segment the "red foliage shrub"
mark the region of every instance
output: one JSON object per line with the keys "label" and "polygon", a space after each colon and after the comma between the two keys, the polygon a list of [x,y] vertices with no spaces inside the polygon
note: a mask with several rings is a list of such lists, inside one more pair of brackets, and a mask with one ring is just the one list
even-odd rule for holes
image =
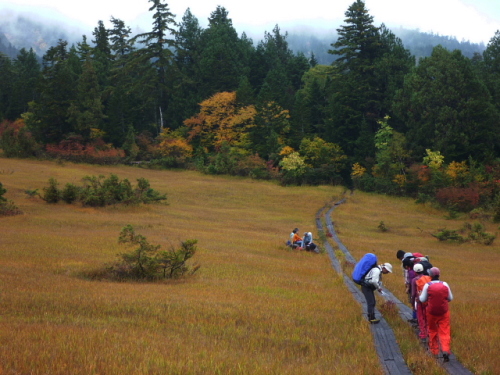
{"label": "red foliage shrub", "polygon": [[91,143],[83,144],[81,136],[72,136],[62,141],[58,144],[46,144],[46,153],[51,157],[74,162],[81,162],[95,164],[118,164],[125,156],[125,151],[118,149],[106,144],[100,139],[95,140]]}
{"label": "red foliage shrub", "polygon": [[477,185],[471,185],[467,188],[451,187],[447,187],[439,189],[436,193],[436,200],[443,206],[453,208],[459,211],[466,212],[470,211],[478,206],[480,202],[481,194],[481,188]]}

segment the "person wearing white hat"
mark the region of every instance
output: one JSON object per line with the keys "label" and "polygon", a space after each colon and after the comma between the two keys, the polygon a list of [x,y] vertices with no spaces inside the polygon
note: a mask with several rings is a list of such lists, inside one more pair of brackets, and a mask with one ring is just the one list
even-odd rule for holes
{"label": "person wearing white hat", "polygon": [[380,319],[376,319],[375,314],[375,309],[376,301],[374,293],[375,289],[382,293],[382,274],[392,273],[392,265],[389,263],[383,263],[383,264],[373,267],[364,278],[364,282],[361,288],[362,292],[365,297],[367,305],[367,309],[368,319],[371,324],[375,324],[379,323]]}
{"label": "person wearing white hat", "polygon": [[424,274],[424,266],[420,263],[416,263],[413,268],[413,269],[416,274],[412,281],[411,288],[411,297],[412,305],[415,309],[419,330],[419,338],[423,341],[421,342],[426,342],[428,337],[428,333],[426,313],[426,306],[427,304],[420,302],[419,297],[425,284],[431,280],[430,276]]}

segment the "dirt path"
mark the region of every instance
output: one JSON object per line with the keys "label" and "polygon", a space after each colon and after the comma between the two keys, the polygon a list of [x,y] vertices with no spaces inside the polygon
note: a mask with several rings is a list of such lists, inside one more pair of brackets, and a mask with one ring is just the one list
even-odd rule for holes
{"label": "dirt path", "polygon": [[[412,373],[406,364],[396,340],[394,333],[389,325],[377,309],[376,314],[380,320],[380,324],[370,325],[379,358],[387,375],[408,374]],[[343,276],[344,282],[354,297],[363,307],[363,311],[366,312],[366,301],[360,290],[349,275],[344,274],[341,265],[328,241],[325,241],[324,245],[330,257],[334,269]],[[356,259],[350,254],[349,250],[345,247],[336,234],[331,217],[332,212],[338,205],[343,204],[346,200],[342,200],[338,202],[324,214],[325,220],[327,227],[327,233],[331,234],[333,239],[343,253],[347,261],[356,263]],[[400,317],[406,322],[413,317],[411,308],[399,300],[388,290],[384,288],[384,298],[388,301],[392,301],[398,308]],[[449,374],[456,375],[472,375],[472,373],[461,364],[452,353],[449,362],[439,362]],[[325,232],[320,219],[325,209],[323,209],[317,214],[316,221],[316,225],[319,231]]]}

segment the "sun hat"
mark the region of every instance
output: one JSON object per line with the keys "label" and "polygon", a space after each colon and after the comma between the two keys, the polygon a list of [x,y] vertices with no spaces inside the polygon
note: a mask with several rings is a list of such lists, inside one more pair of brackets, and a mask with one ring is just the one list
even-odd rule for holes
{"label": "sun hat", "polygon": [[389,272],[392,273],[392,265],[389,263],[385,263],[381,266],[384,268]]}
{"label": "sun hat", "polygon": [[425,271],[424,270],[423,265],[419,263],[418,263],[414,265],[413,270],[418,273]]}

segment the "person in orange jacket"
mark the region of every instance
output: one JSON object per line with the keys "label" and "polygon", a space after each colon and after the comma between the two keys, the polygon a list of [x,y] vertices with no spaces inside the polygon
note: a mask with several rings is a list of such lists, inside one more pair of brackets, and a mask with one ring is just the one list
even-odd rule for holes
{"label": "person in orange jacket", "polygon": [[429,271],[432,280],[424,286],[419,298],[422,303],[428,302],[426,309],[429,339],[429,348],[432,354],[437,357],[439,354],[439,346],[441,346],[444,362],[449,362],[451,336],[450,335],[450,315],[448,303],[453,300],[453,296],[450,288],[447,283],[439,280],[440,276],[440,270],[436,267],[432,267]]}
{"label": "person in orange jacket", "polygon": [[428,340],[428,335],[427,320],[426,311],[427,303],[422,303],[419,299],[419,297],[422,292],[423,288],[426,284],[432,280],[430,276],[424,274],[424,268],[422,264],[416,263],[413,268],[416,276],[412,281],[412,288],[411,292],[412,300],[412,305],[414,306],[417,313],[417,318],[419,329],[419,338],[423,341]]}
{"label": "person in orange jacket", "polygon": [[298,228],[296,232],[294,229],[294,233],[295,232],[293,236],[292,243],[294,245],[296,245],[302,248],[303,246],[303,239],[299,236],[298,232]]}

